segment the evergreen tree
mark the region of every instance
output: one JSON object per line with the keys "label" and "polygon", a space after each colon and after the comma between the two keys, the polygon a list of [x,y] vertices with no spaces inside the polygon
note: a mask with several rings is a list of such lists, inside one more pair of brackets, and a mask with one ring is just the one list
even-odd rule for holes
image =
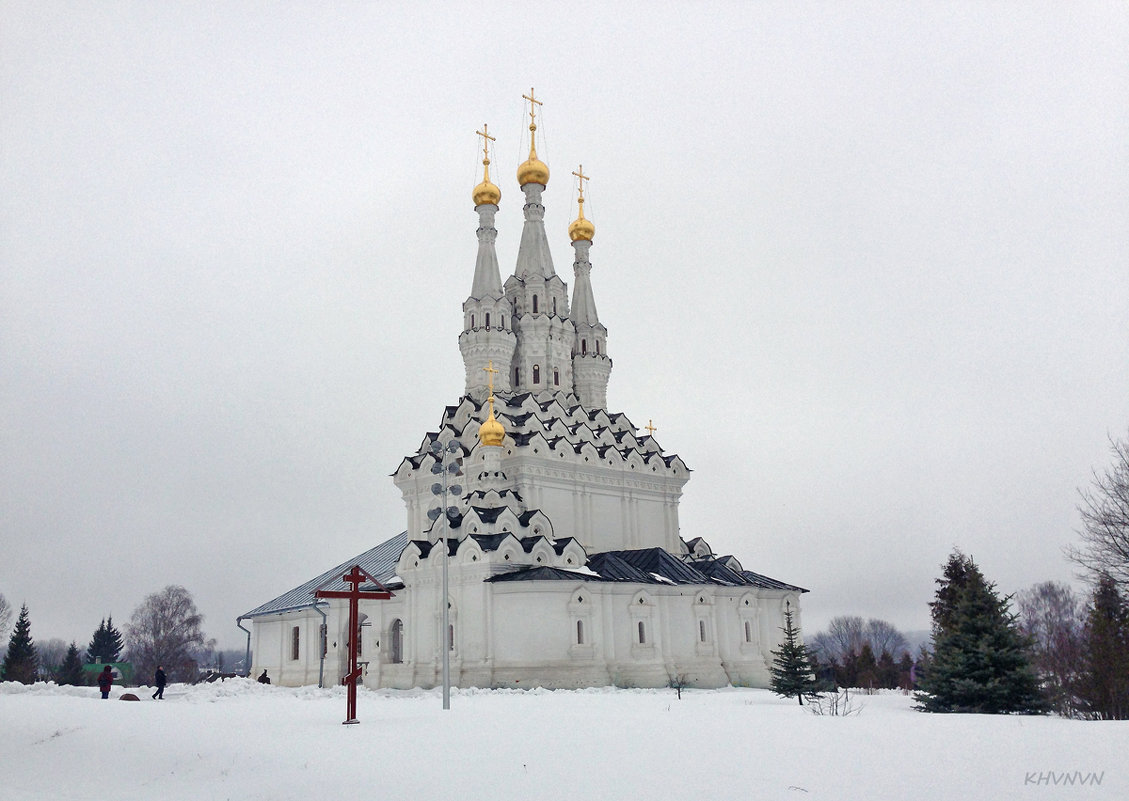
{"label": "evergreen tree", "polygon": [[1108,575],[1102,575],[1094,592],[1083,637],[1083,669],[1077,682],[1076,691],[1083,712],[1089,717],[1107,720],[1129,720],[1129,606],[1119,592],[1116,582]]}
{"label": "evergreen tree", "polygon": [[920,681],[921,689],[917,696],[918,709],[931,712],[1038,713],[1046,711],[1046,702],[1041,693],[1038,678],[1030,662],[1031,640],[1021,633],[1009,608],[1009,600],[998,596],[993,584],[987,581],[971,559],[956,551],[950,559],[933,605],[935,649],[929,671]]}
{"label": "evergreen tree", "polygon": [[799,635],[799,629],[794,626],[792,613],[788,602],[785,611],[785,626],[781,628],[785,636],[779,650],[770,651],[774,657],[771,668],[771,688],[773,692],[784,697],[796,697],[802,706],[804,696],[815,697],[819,695],[819,684],[813,672],[807,649]]}
{"label": "evergreen tree", "polygon": [[908,690],[914,690],[914,680],[916,672],[914,661],[908,651],[902,653],[901,659],[898,663],[897,668],[898,674],[896,686],[901,689]]}
{"label": "evergreen tree", "polygon": [[935,600],[930,603],[934,641],[936,640],[941,630],[948,627],[952,624],[960,592],[967,585],[971,571],[978,571],[971,558],[965,555],[957,548],[950,556],[944,568],[942,577],[934,581],[938,586],[935,595]]}
{"label": "evergreen tree", "polygon": [[31,635],[28,609],[24,603],[9,641],[7,653],[4,659],[2,672],[4,680],[29,684],[34,683],[37,677],[38,659],[35,646]]}
{"label": "evergreen tree", "polygon": [[874,653],[868,641],[862,645],[857,662],[857,687],[868,689],[872,689],[878,686],[877,663]]}
{"label": "evergreen tree", "polygon": [[883,650],[877,662],[877,686],[886,689],[893,689],[898,687],[899,675],[899,668],[892,655],[889,651]]}
{"label": "evergreen tree", "polygon": [[102,621],[99,627],[95,632],[87,649],[86,662],[90,664],[99,662],[105,664],[120,661],[121,653],[123,646],[123,639],[121,633],[113,626],[112,615]]}
{"label": "evergreen tree", "polygon": [[76,644],[73,640],[68,649],[65,657],[57,672],[57,682],[61,685],[84,685],[85,681],[82,666],[82,660]]}

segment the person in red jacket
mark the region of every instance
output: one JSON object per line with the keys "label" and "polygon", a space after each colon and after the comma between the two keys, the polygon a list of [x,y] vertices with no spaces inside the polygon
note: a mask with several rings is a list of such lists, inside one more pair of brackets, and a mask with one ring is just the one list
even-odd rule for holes
{"label": "person in red jacket", "polygon": [[98,686],[102,694],[102,699],[108,699],[113,680],[112,666],[106,665],[103,670],[98,676]]}

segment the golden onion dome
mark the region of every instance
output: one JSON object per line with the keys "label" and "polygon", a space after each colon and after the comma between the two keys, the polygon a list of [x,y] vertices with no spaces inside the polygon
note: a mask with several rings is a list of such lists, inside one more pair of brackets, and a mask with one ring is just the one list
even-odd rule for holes
{"label": "golden onion dome", "polygon": [[583,212],[583,198],[580,201],[580,211],[577,219],[572,222],[568,228],[569,237],[571,241],[585,240],[592,241],[594,234],[594,224],[585,218]]}
{"label": "golden onion dome", "polygon": [[472,194],[473,200],[476,207],[480,205],[489,204],[498,205],[501,197],[501,192],[499,187],[490,181],[487,173],[484,180],[475,187]]}
{"label": "golden onion dome", "polygon": [[478,436],[483,446],[501,446],[505,436],[505,430],[501,423],[494,417],[493,404],[491,401],[491,407],[488,417],[481,425],[479,429]]}
{"label": "golden onion dome", "polygon": [[529,159],[521,164],[517,171],[517,177],[519,185],[523,186],[530,183],[535,183],[543,185],[547,185],[549,177],[549,169],[546,164],[537,158],[535,150],[531,148]]}

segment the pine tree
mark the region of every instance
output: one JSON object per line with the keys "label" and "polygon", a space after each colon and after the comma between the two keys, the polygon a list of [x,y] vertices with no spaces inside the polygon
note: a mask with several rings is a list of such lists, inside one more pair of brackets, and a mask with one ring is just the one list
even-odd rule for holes
{"label": "pine tree", "polygon": [[779,650],[770,651],[774,657],[771,668],[771,688],[773,692],[784,697],[796,697],[802,706],[804,696],[817,697],[819,685],[813,671],[806,647],[799,635],[799,629],[793,625],[793,618],[789,602],[785,610],[785,626],[781,628],[784,638]]}
{"label": "pine tree", "polygon": [[37,677],[38,659],[34,643],[31,636],[29,614],[26,604],[23,604],[15,627],[9,640],[7,653],[4,659],[2,672],[4,680],[29,684],[34,683]]}
{"label": "pine tree", "polygon": [[[933,607],[935,648],[928,673],[920,680],[921,691],[917,695],[918,709],[931,712],[1038,713],[1046,711],[1046,702],[1040,691],[1039,682],[1030,660],[1031,640],[1021,633],[1009,608],[1009,600],[998,596],[993,584],[987,582],[973,560],[957,552],[951,557]],[[948,567],[959,566],[950,577]]]}
{"label": "pine tree", "polygon": [[85,684],[81,658],[76,643],[72,640],[64,659],[57,672],[57,682],[61,685],[81,685]]}
{"label": "pine tree", "polygon": [[878,686],[878,668],[874,653],[868,641],[862,645],[857,662],[856,686],[861,688],[872,689]]}
{"label": "pine tree", "polygon": [[90,643],[87,648],[86,660],[88,664],[99,663],[107,664],[120,661],[120,657],[123,646],[123,639],[121,633],[113,626],[112,615],[102,621],[99,627],[95,632]]}
{"label": "pine tree", "polygon": [[1114,580],[1109,575],[1102,575],[1094,592],[1083,637],[1083,668],[1077,682],[1076,691],[1083,712],[1089,717],[1107,720],[1129,720],[1129,603],[1121,596]]}

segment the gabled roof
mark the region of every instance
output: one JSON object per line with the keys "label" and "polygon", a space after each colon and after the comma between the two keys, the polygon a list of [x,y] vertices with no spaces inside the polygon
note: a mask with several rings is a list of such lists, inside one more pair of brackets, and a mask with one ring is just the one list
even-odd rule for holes
{"label": "gabled roof", "polygon": [[565,580],[572,581],[606,581],[602,577],[584,573],[575,572],[559,568],[546,566],[539,566],[503,573],[497,574],[486,579],[487,582],[536,581],[561,581]]}
{"label": "gabled roof", "polygon": [[807,589],[793,585],[788,584],[754,572],[745,570],[741,571],[741,575],[751,584],[755,586],[771,589],[778,589],[793,590],[801,593],[810,592]]}
{"label": "gabled roof", "polygon": [[640,583],[655,583],[654,579],[649,574],[634,567],[613,552],[604,552],[593,555],[588,561],[587,566],[609,581],[618,581]]}
{"label": "gabled roof", "polygon": [[246,618],[279,613],[312,606],[315,604],[314,591],[334,578],[341,575],[355,564],[375,579],[386,584],[396,575],[396,567],[400,556],[408,541],[406,531],[355,557],[332,568],[270,601],[240,616]]}
{"label": "gabled roof", "polygon": [[639,550],[611,551],[633,567],[648,574],[656,574],[678,584],[708,584],[712,583],[707,576],[661,548],[657,547]]}

